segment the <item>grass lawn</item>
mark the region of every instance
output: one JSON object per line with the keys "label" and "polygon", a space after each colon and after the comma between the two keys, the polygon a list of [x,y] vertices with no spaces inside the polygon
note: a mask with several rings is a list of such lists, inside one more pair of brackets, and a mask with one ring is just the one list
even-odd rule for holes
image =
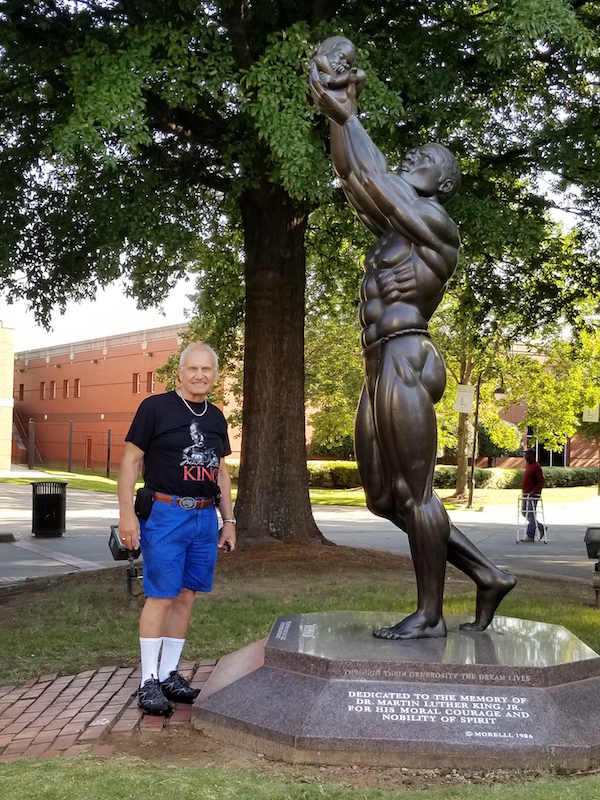
{"label": "grass lawn", "polygon": [[[242,546],[232,554],[220,554],[213,593],[198,597],[190,627],[185,659],[216,658],[266,636],[277,615],[329,610],[355,610],[409,612],[417,605],[413,565],[408,557],[360,549],[314,544],[283,545],[276,542],[262,546]],[[138,661],[137,622],[141,599],[128,603],[126,596],[126,566],[121,564],[106,570],[31,580],[24,584],[0,587],[0,641],[0,686],[57,671],[67,674],[104,665],[136,665]],[[523,578],[501,604],[500,614],[564,625],[600,653],[600,630],[598,610],[591,607],[591,588],[582,582],[552,580],[552,602],[548,603],[548,585],[546,579]],[[446,614],[472,614],[474,609],[474,586],[460,573],[450,568],[446,580],[445,607]]]}
{"label": "grass lawn", "polygon": [[[219,749],[196,760],[190,742],[183,740],[167,752],[159,740],[154,744],[141,742],[134,751],[118,744],[115,757],[102,759],[86,755],[71,760],[59,759],[0,763],[0,798],[6,800],[122,800],[126,798],[212,800],[390,800],[592,800],[600,798],[600,777],[593,775],[564,778],[540,772],[470,773],[433,770],[419,771],[368,768],[307,768],[300,765],[280,765],[256,759],[239,764],[237,750],[226,760]],[[214,591],[196,601],[183,658],[190,661],[219,657],[267,635],[277,615],[337,609],[407,612],[415,608],[416,596],[412,563],[405,557],[348,548],[317,545],[283,545],[274,542],[264,547],[243,547],[230,555],[220,554]],[[134,666],[139,660],[137,624],[142,598],[127,602],[125,565],[94,573],[80,573],[53,579],[36,579],[14,587],[0,585],[0,685],[19,683],[46,673],[71,674],[105,665]],[[499,614],[562,624],[600,653],[599,611],[591,606],[590,587],[574,581],[552,580],[551,601],[545,579],[521,578],[515,590],[502,603]],[[452,568],[446,577],[445,614],[473,614],[475,602],[473,586]],[[313,502],[340,505],[364,505],[363,492],[313,490]],[[580,501],[596,497],[596,487],[548,490],[543,494],[546,502]],[[114,492],[114,480],[66,475],[71,487]],[[475,505],[516,502],[517,491],[495,490],[475,494]]]}
{"label": "grass lawn", "polygon": [[[365,496],[362,488],[352,489],[317,489],[313,488],[309,490],[312,505],[329,505],[365,507]],[[102,477],[48,470],[47,474],[54,480],[63,480],[68,482],[68,488],[102,492],[116,493],[116,480]],[[546,488],[543,494],[545,504],[552,503],[581,502],[598,496],[597,486],[584,486],[586,487]],[[520,492],[518,489],[475,489],[473,507],[503,505],[515,505]],[[455,507],[449,499],[454,493],[454,489],[438,489],[437,494],[451,507]],[[32,483],[28,478],[0,479],[0,482],[26,484]],[[233,487],[234,499],[236,489]]]}
{"label": "grass lawn", "polygon": [[318,781],[307,781],[299,775],[294,778],[267,778],[262,774],[251,772],[231,773],[218,768],[176,768],[145,763],[125,757],[108,761],[86,757],[71,760],[23,761],[0,766],[0,794],[4,800],[92,800],[123,800],[133,798],[148,800],[305,800],[468,800],[599,800],[600,782],[596,776],[574,778],[567,781],[549,778],[519,783],[514,782],[485,786],[465,784],[448,788],[416,790],[405,789],[391,790],[366,787],[355,788]]}
{"label": "grass lawn", "polygon": [[[155,744],[117,745],[117,756],[106,760],[85,755],[74,760],[29,761],[0,764],[0,797],[4,800],[78,800],[84,793],[87,800],[117,800],[142,796],[148,800],[243,798],[249,800],[339,800],[390,800],[401,797],[407,800],[560,800],[600,798],[600,780],[595,776],[564,779],[544,773],[456,773],[442,770],[416,771],[352,767],[324,768],[274,764],[257,759],[239,766],[237,750],[226,760],[219,749],[195,762],[194,749],[201,746],[184,740],[180,748],[167,752],[159,739]],[[241,549],[230,555],[220,555],[214,592],[197,600],[184,653],[186,661],[217,657],[266,636],[277,615],[334,609],[386,610],[393,614],[413,610],[416,598],[412,565],[406,557],[341,547],[272,544]],[[107,570],[28,582],[26,586],[1,588],[0,641],[0,686],[51,672],[69,674],[106,665],[136,665],[138,661],[137,623],[141,600],[127,602],[124,565]],[[552,603],[548,603],[548,585],[544,579],[524,578],[501,605],[501,614],[562,624],[600,652],[599,612],[589,606],[590,588],[577,582],[553,580]],[[450,568],[446,584],[445,613],[473,614],[475,600],[472,584]]]}

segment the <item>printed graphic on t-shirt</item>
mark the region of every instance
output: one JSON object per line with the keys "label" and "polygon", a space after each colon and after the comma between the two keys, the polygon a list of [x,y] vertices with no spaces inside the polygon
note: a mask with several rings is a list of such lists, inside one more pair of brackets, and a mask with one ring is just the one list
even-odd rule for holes
{"label": "printed graphic on t-shirt", "polygon": [[206,468],[204,469],[219,467],[219,458],[214,449],[206,446],[204,433],[202,431],[200,425],[197,421],[193,421],[190,426],[190,436],[193,444],[183,450],[182,459],[180,466],[191,467],[196,466]]}

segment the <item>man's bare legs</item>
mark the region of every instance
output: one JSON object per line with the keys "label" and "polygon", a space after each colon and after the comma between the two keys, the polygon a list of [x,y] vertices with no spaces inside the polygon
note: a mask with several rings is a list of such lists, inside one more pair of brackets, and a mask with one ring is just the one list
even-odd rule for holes
{"label": "man's bare legs", "polygon": [[444,537],[444,529],[448,529],[447,517],[437,496],[433,495],[429,503],[415,506],[410,520],[407,516],[405,524],[407,529],[417,584],[417,610],[393,626],[373,630],[373,635],[378,638],[389,639],[434,638],[446,636],[446,627],[442,613],[442,606],[446,558],[446,545]]}
{"label": "man's bare legs", "polygon": [[[356,434],[357,457],[369,508],[372,512],[389,520],[408,533],[415,570],[419,598],[417,611],[394,626],[373,631],[378,638],[424,638],[430,636],[444,636],[446,631],[442,616],[441,600],[445,570],[439,563],[442,557],[473,580],[478,585],[475,621],[461,626],[464,630],[481,631],[488,627],[503,597],[514,587],[516,580],[511,574],[499,569],[483,555],[459,529],[451,525],[443,505],[427,484],[432,498],[424,504],[399,504],[396,494],[399,484],[392,479],[393,472],[385,459],[390,445],[389,438],[383,448],[377,435],[371,402],[368,392],[364,388],[357,415]],[[410,439],[403,439],[395,447],[409,446],[408,453],[417,458],[422,450],[412,450]],[[432,605],[422,596],[432,583],[435,579]],[[444,540],[448,529],[450,534],[446,544]]]}
{"label": "man's bare legs", "polygon": [[516,585],[516,578],[512,574],[500,569],[485,557],[475,546],[456,526],[452,525],[448,545],[448,562],[461,571],[474,581],[477,587],[476,612],[475,620],[471,623],[464,623],[459,627],[464,630],[483,631],[489,626],[501,601]]}
{"label": "man's bare legs", "polygon": [[[432,490],[432,476],[436,450],[436,426],[431,389],[437,394],[444,390],[445,372],[441,359],[428,340],[412,336],[388,345],[383,358],[367,365],[367,374],[373,376],[375,365],[377,378],[371,391],[373,403],[368,392],[364,391],[357,417],[356,445],[361,474],[366,475],[365,487],[371,508],[381,509],[381,499],[392,513],[384,515],[404,528],[408,535],[416,576],[418,599],[416,611],[394,626],[373,631],[377,638],[429,638],[446,636],[442,610],[446,557],[446,545],[450,532],[450,523],[442,504]],[[422,377],[426,371],[429,375],[431,386],[426,388]]]}
{"label": "man's bare legs", "polygon": [[196,592],[184,588],[176,598],[159,598],[147,597],[141,613],[139,626],[140,638],[158,638],[164,636],[182,639],[186,637]]}

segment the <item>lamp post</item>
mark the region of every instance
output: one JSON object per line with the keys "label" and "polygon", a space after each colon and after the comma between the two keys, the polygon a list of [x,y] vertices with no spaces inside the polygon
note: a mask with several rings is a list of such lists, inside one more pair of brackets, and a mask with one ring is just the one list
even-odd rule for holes
{"label": "lamp post", "polygon": [[474,476],[475,468],[475,463],[477,447],[477,436],[480,396],[480,392],[482,376],[482,373],[480,372],[477,380],[475,398],[475,407],[473,439],[470,477],[468,495],[468,501],[467,508],[473,508],[473,498],[475,478]]}
{"label": "lamp post", "polygon": [[500,402],[506,400],[508,395],[506,393],[503,386],[502,385],[498,387],[497,387],[495,391],[494,392],[494,396],[496,400],[496,401]]}
{"label": "lamp post", "polygon": [[[473,508],[473,499],[475,480],[474,474],[475,470],[475,463],[477,450],[478,432],[478,423],[480,399],[480,393],[482,377],[482,373],[480,371],[476,385],[473,441],[470,477],[468,495],[468,501],[467,508]],[[499,402],[506,399],[507,395],[502,384],[494,392],[494,397]]]}

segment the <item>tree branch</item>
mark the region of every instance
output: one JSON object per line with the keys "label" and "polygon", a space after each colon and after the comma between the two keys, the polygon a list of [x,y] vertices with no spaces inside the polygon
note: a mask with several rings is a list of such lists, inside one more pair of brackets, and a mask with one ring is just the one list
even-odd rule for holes
{"label": "tree branch", "polygon": [[340,4],[339,0],[312,0],[312,6],[310,14],[310,23],[312,27],[316,27],[322,20],[333,18],[339,11]]}
{"label": "tree branch", "polygon": [[165,102],[152,92],[145,90],[144,95],[147,111],[157,129],[197,143],[213,146],[218,146],[224,133],[231,132],[234,120],[230,119],[225,122],[212,105],[202,98],[197,99],[197,105],[201,113],[197,114],[180,108],[172,108]]}
{"label": "tree branch", "polygon": [[514,163],[520,160],[530,161],[529,150],[526,148],[514,148],[496,155],[486,155],[480,154],[476,157],[479,159],[483,169],[487,167],[493,166],[495,167],[504,165]]}
{"label": "tree branch", "polygon": [[245,22],[246,8],[243,0],[232,0],[232,2],[224,2],[222,9],[222,18],[228,30],[232,42],[238,65],[241,69],[249,70],[252,64],[252,59],[246,33]]}

